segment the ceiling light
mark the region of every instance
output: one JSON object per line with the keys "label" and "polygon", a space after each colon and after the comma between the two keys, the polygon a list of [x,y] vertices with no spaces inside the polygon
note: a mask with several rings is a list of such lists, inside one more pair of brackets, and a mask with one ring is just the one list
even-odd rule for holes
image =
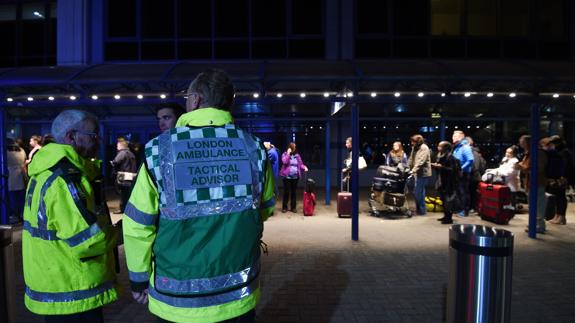
{"label": "ceiling light", "polygon": [[77,97],[73,95],[68,98],[73,101],[77,99]]}
{"label": "ceiling light", "polygon": [[471,95],[471,93],[469,92],[465,92],[464,96],[466,97],[470,97]]}
{"label": "ceiling light", "polygon": [[49,96],[48,99],[49,101],[53,101],[55,98],[53,96]]}
{"label": "ceiling light", "polygon": [[493,97],[494,94],[492,92],[488,92],[490,93],[487,93],[487,97]]}
{"label": "ceiling light", "polygon": [[255,98],[259,98],[259,93],[253,93],[253,97]]}
{"label": "ceiling light", "polygon": [[278,93],[276,94],[277,98],[282,98],[283,96],[283,94],[282,93]]}
{"label": "ceiling light", "polygon": [[419,92],[418,95],[418,97],[423,97],[425,94],[423,92]]}
{"label": "ceiling light", "polygon": [[558,92],[557,94],[556,92],[554,95],[553,93],[553,98],[558,98],[559,96]]}
{"label": "ceiling light", "polygon": [[93,95],[91,96],[92,100],[97,100],[98,98],[98,96],[97,95]]}
{"label": "ceiling light", "polygon": [[401,95],[401,93],[399,92],[395,92],[394,95],[396,97],[400,97]]}
{"label": "ceiling light", "polygon": [[370,94],[372,98],[373,96],[373,98],[377,96],[377,93],[375,92],[371,92],[371,94]]}
{"label": "ceiling light", "polygon": [[348,92],[347,95],[349,97],[353,97],[354,95],[354,93],[352,92]]}
{"label": "ceiling light", "polygon": [[142,94],[138,94],[137,97],[139,99],[143,99],[143,95]]}
{"label": "ceiling light", "polygon": [[509,94],[509,97],[513,98],[516,97],[516,93],[513,92]]}
{"label": "ceiling light", "polygon": [[6,100],[9,102],[13,102],[13,98],[7,98]]}
{"label": "ceiling light", "polygon": [[306,93],[302,92],[301,94],[300,92],[300,96],[301,98],[305,98],[306,97]]}
{"label": "ceiling light", "polygon": [[116,94],[115,96],[114,94],[114,99],[118,100],[122,97],[120,95]]}
{"label": "ceiling light", "polygon": [[34,100],[34,98],[33,97],[29,97],[28,96],[27,101],[31,101],[30,102]]}
{"label": "ceiling light", "polygon": [[441,96],[444,97],[446,96],[446,93],[441,93]]}
{"label": "ceiling light", "polygon": [[161,94],[160,97],[162,99],[166,99],[167,96],[165,94]]}
{"label": "ceiling light", "polygon": [[324,92],[323,95],[325,98],[328,98],[330,94],[328,92]]}

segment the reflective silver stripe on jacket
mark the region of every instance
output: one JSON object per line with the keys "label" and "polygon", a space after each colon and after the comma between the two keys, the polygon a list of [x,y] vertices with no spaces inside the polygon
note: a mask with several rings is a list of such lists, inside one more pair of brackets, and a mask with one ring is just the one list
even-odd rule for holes
{"label": "reflective silver stripe on jacket", "polygon": [[51,230],[36,228],[31,225],[29,221],[25,220],[24,219],[23,228],[25,231],[29,232],[32,237],[39,238],[43,240],[52,241],[61,240],[57,237],[57,233],[55,230]]}
{"label": "reflective silver stripe on jacket", "polygon": [[178,295],[180,294],[187,295],[199,293],[209,293],[232,288],[236,286],[244,285],[257,277],[260,271],[260,264],[258,260],[253,266],[245,269],[238,272],[210,278],[204,278],[184,280],[178,280],[156,274],[155,279],[155,287],[158,291]]}
{"label": "reflective silver stripe on jacket", "polygon": [[126,206],[124,211],[125,215],[137,223],[146,226],[155,224],[157,219],[157,215],[155,214],[150,214],[143,212],[138,209],[130,202],[128,202]]}
{"label": "reflective silver stripe on jacket", "polygon": [[94,223],[86,229],[79,233],[69,238],[64,240],[70,247],[74,247],[78,245],[99,233],[102,232],[100,227],[99,227],[98,223]]}
{"label": "reflective silver stripe on jacket", "polygon": [[251,295],[259,288],[259,278],[255,278],[248,286],[239,289],[224,293],[215,295],[194,297],[191,298],[187,297],[170,296],[159,292],[150,285],[149,292],[149,296],[156,300],[174,307],[187,308],[199,308],[228,303],[234,301],[236,301]]}
{"label": "reflective silver stripe on jacket", "polygon": [[129,280],[135,282],[145,282],[149,281],[149,276],[147,272],[135,272],[129,271]]}
{"label": "reflective silver stripe on jacket", "polygon": [[[212,201],[208,203],[175,207],[164,207],[160,209],[160,216],[162,219],[177,220],[181,220],[200,217],[217,216],[221,214],[228,214],[234,212],[243,211],[247,209],[251,209],[253,206],[253,198],[249,197],[250,198],[237,198],[232,200],[222,201]],[[215,213],[214,210],[218,210]]]}
{"label": "reflective silver stripe on jacket", "polygon": [[40,197],[40,203],[37,216],[38,216],[37,222],[39,230],[46,230],[48,221],[46,211],[46,205],[44,200],[47,189],[48,189],[57,177],[63,174],[63,171],[58,167],[48,178],[41,188]]}
{"label": "reflective silver stripe on jacket", "polygon": [[58,302],[69,302],[81,300],[93,297],[103,293],[114,288],[114,282],[106,282],[101,285],[90,289],[66,292],[45,292],[35,291],[31,289],[27,285],[25,292],[27,296],[33,300],[41,302],[51,303]]}

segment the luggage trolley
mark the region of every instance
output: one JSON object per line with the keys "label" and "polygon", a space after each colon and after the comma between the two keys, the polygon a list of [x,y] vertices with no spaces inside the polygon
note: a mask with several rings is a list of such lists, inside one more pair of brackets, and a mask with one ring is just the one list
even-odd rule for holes
{"label": "luggage trolley", "polygon": [[390,166],[379,166],[376,175],[373,179],[370,195],[368,202],[370,207],[370,213],[375,216],[395,217],[400,216],[412,217],[412,212],[408,206],[407,196],[408,188],[406,184],[410,176],[409,169],[401,165],[396,167]]}

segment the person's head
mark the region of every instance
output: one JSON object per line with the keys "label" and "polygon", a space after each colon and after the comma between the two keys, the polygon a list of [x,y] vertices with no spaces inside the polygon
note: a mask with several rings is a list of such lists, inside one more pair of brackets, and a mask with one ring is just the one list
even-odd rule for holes
{"label": "person's head", "polygon": [[452,138],[452,142],[453,144],[457,144],[462,141],[465,137],[465,135],[463,131],[459,130],[455,130],[453,133]]}
{"label": "person's head", "polygon": [[450,152],[451,152],[452,146],[448,141],[441,141],[438,145],[438,147],[437,148],[439,153],[446,154]]}
{"label": "person's head", "polygon": [[272,146],[270,142],[267,141],[263,143],[266,150],[272,149],[271,148]]}
{"label": "person's head", "polygon": [[531,140],[531,136],[529,135],[522,135],[519,139],[519,146],[524,150],[528,151],[530,147]]}
{"label": "person's head", "polygon": [[348,137],[347,139],[346,137],[345,145],[348,150],[350,150],[352,147],[352,137]]}
{"label": "person's head", "polygon": [[167,104],[162,104],[156,107],[156,116],[160,130],[163,132],[171,128],[175,127],[177,121],[180,116],[185,113],[185,109],[180,105],[176,103],[165,103]]}
{"label": "person's head", "polygon": [[419,134],[416,134],[412,136],[411,135],[410,142],[413,147],[417,147],[421,146],[424,142],[424,140],[423,136]]}
{"label": "person's head", "polygon": [[296,144],[294,142],[290,142],[287,148],[290,149],[291,149],[291,154],[295,154],[296,150]]}
{"label": "person's head", "polygon": [[42,137],[38,135],[32,135],[30,138],[29,144],[31,148],[34,148],[38,146],[41,146],[42,141]]}
{"label": "person's head", "polygon": [[545,137],[539,140],[539,148],[540,148],[547,151],[547,150],[551,150],[555,148],[553,144],[552,145],[551,140],[549,137]]}
{"label": "person's head", "polygon": [[50,134],[47,134],[42,137],[41,144],[42,146],[46,146],[48,144],[56,142],[54,136]]}
{"label": "person's head", "polygon": [[230,111],[232,107],[234,98],[234,88],[231,80],[227,73],[222,70],[216,69],[209,69],[197,75],[197,76],[190,84],[187,91],[187,95],[186,110],[189,112],[199,108],[210,107],[218,108],[223,110]]}
{"label": "person's head", "polygon": [[95,157],[99,146],[99,125],[97,117],[89,112],[78,110],[67,110],[62,112],[56,117],[52,123],[51,131],[57,143],[71,145],[79,155],[86,158]]}
{"label": "person's head", "polygon": [[465,139],[469,145],[470,146],[474,146],[474,141],[472,137],[468,136],[466,136]]}
{"label": "person's head", "polygon": [[20,151],[20,147],[19,146],[15,140],[11,138],[6,138],[5,141],[5,146],[7,151]]}
{"label": "person's head", "polygon": [[566,145],[565,141],[558,135],[554,135],[550,137],[550,140],[553,145],[554,143],[555,148],[560,150],[564,148]]}
{"label": "person's head", "polygon": [[129,149],[129,143],[125,138],[121,137],[120,136],[117,140],[117,144],[116,146],[117,150]]}
{"label": "person's head", "polygon": [[514,145],[509,147],[508,147],[505,152],[505,157],[510,158],[517,157],[518,147]]}
{"label": "person's head", "polygon": [[399,152],[403,151],[403,146],[401,142],[399,141],[395,141],[392,146],[392,150],[395,152]]}

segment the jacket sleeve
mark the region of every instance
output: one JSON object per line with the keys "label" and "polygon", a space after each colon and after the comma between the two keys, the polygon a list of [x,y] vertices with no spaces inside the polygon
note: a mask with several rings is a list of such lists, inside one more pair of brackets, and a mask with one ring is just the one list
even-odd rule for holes
{"label": "jacket sleeve", "polygon": [[266,221],[269,217],[273,215],[274,210],[276,201],[275,200],[275,181],[273,173],[273,168],[269,160],[268,160],[264,168],[264,182],[259,210],[262,221]]}
{"label": "jacket sleeve", "polygon": [[302,159],[300,155],[298,154],[297,153],[297,158],[299,169],[303,171],[305,167],[306,168],[308,167],[304,164]]}
{"label": "jacket sleeve", "polygon": [[281,160],[283,165],[289,165],[289,154],[286,152],[285,151],[282,155]]}
{"label": "jacket sleeve", "polygon": [[131,286],[133,291],[141,291],[147,288],[151,272],[152,248],[156,236],[157,222],[159,214],[159,194],[157,188],[150,175],[144,162],[140,168],[135,184],[128,202],[125,209],[125,216],[123,222],[124,245],[127,264]]}
{"label": "jacket sleeve", "polygon": [[117,233],[115,229],[111,224],[107,215],[96,215],[93,211],[93,193],[86,179],[75,181],[65,180],[60,177],[53,183],[47,191],[44,200],[49,221],[48,226],[56,228],[58,238],[67,243],[72,253],[79,259],[88,258],[102,255],[116,246],[117,237]]}
{"label": "jacket sleeve", "polygon": [[470,146],[465,145],[460,149],[462,149],[462,153],[463,159],[461,167],[463,170],[470,169],[472,167],[474,160],[473,152]]}

